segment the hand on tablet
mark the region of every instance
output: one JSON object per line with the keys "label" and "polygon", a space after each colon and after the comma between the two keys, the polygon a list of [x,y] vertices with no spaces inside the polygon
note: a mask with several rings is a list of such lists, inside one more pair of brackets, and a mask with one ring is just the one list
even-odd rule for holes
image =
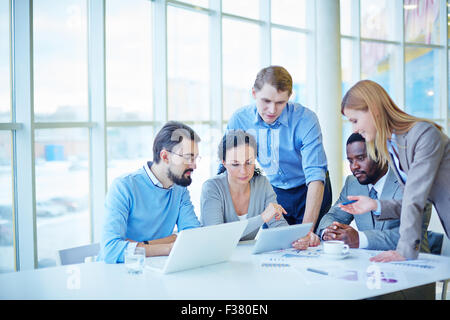
{"label": "hand on tablet", "polygon": [[283,214],[287,214],[287,213],[284,208],[280,205],[276,203],[269,203],[269,204],[266,208],[261,215],[262,218],[265,223],[269,222],[272,218],[275,218],[275,220],[280,220]]}
{"label": "hand on tablet", "polygon": [[295,241],[294,241],[292,245],[295,249],[300,250],[305,250],[309,248],[307,247],[314,247],[319,245],[320,244],[320,240],[318,236],[314,233],[311,230],[306,236]]}

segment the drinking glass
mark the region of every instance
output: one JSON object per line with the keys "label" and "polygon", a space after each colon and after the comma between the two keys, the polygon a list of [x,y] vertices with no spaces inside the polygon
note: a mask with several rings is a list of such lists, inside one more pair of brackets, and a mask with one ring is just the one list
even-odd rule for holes
{"label": "drinking glass", "polygon": [[125,251],[125,266],[129,274],[142,274],[143,272],[144,267],[145,263],[145,248],[141,247],[127,247]]}

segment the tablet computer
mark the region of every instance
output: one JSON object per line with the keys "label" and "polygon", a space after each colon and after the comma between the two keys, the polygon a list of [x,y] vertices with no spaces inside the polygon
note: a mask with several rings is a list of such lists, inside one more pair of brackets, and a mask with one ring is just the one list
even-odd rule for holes
{"label": "tablet computer", "polygon": [[306,224],[301,224],[279,227],[264,229],[260,231],[258,238],[256,242],[253,250],[253,254],[277,250],[291,248],[294,241],[307,235],[311,228],[312,223],[304,223]]}

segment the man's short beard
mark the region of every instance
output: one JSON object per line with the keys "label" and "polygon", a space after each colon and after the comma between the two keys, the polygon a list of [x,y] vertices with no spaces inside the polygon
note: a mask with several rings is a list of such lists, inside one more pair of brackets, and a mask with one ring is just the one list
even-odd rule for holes
{"label": "man's short beard", "polygon": [[192,169],[188,169],[184,171],[182,175],[180,176],[175,175],[169,168],[168,171],[168,178],[175,184],[185,187],[189,186],[191,184],[192,180],[190,175],[186,177],[184,177],[184,175],[185,173],[190,171],[190,172],[194,171]]}
{"label": "man's short beard", "polygon": [[383,170],[379,168],[377,168],[374,173],[370,175],[366,172],[366,179],[363,181],[357,181],[362,185],[375,184],[376,182],[382,174],[383,172]]}

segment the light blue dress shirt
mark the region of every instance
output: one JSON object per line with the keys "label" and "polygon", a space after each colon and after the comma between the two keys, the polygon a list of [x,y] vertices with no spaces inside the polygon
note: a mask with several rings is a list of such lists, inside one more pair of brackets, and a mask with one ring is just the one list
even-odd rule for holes
{"label": "light blue dress shirt", "polygon": [[101,243],[101,249],[98,260],[103,260],[108,263],[124,262],[124,251],[127,246],[137,244],[126,240],[128,239],[140,242],[163,238],[172,234],[176,224],[178,231],[201,226],[194,211],[187,188],[175,185],[169,188],[162,188],[156,177],[152,175],[147,165],[132,173],[124,175],[114,180],[109,189],[105,203],[106,214]]}
{"label": "light blue dress shirt", "polygon": [[264,171],[273,186],[283,189],[291,189],[304,184],[308,185],[312,181],[320,181],[325,182],[327,167],[327,161],[322,141],[322,135],[317,116],[314,112],[298,103],[288,102],[278,119],[271,124],[265,123],[259,115],[255,104],[240,108],[233,114],[227,125],[227,130],[241,129],[255,136],[258,146],[258,162]]}

